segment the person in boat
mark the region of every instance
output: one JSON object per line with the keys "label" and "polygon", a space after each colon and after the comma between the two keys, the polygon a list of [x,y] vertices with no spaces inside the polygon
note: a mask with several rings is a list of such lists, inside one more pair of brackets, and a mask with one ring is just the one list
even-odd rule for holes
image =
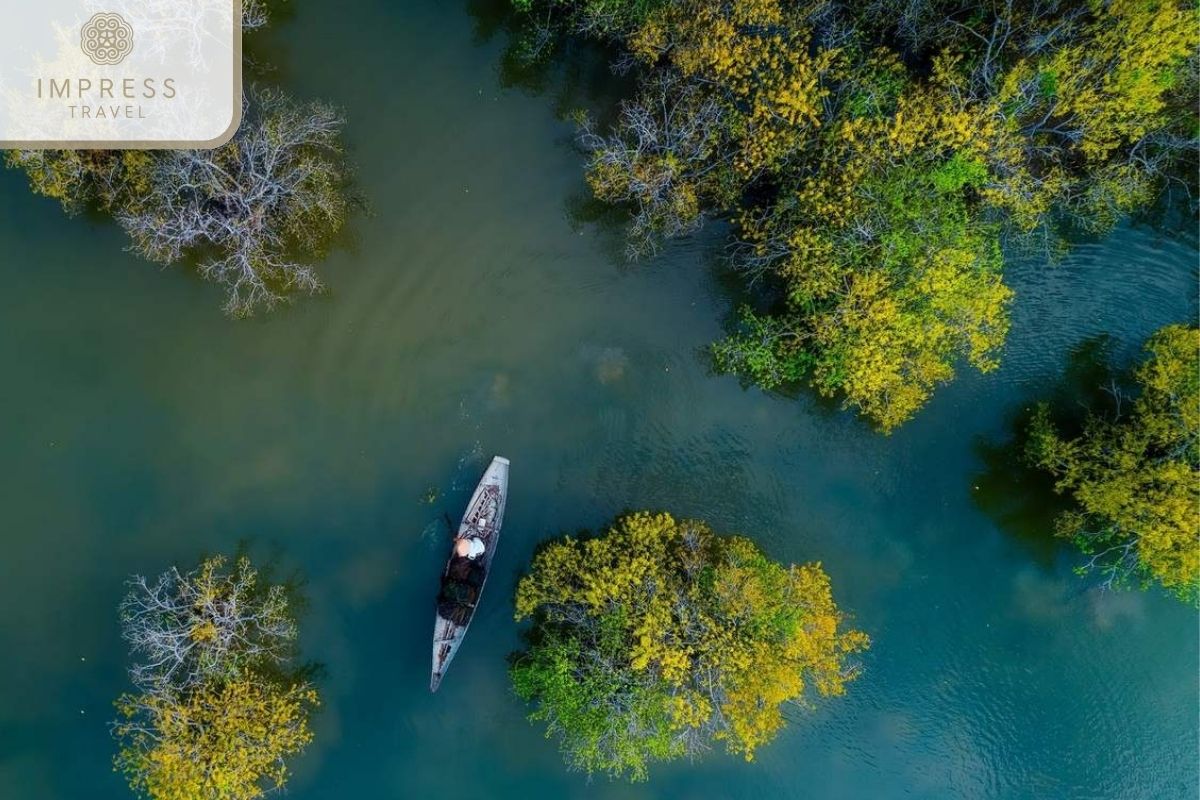
{"label": "person in boat", "polygon": [[[454,553],[459,558],[474,560],[479,558],[487,548],[481,538],[473,532],[464,536],[459,536],[454,541]],[[487,530],[487,517],[481,517],[475,521],[474,526],[481,532]]]}
{"label": "person in boat", "polygon": [[[473,561],[485,552],[486,547],[482,539],[475,534],[456,537],[454,551],[459,558],[466,558]],[[481,533],[486,530],[487,520],[486,516],[482,516],[474,523]]]}
{"label": "person in boat", "polygon": [[475,536],[464,536],[456,538],[454,550],[456,556],[468,559],[473,561],[485,552],[485,546],[482,540]]}
{"label": "person in boat", "polygon": [[455,538],[452,558],[442,582],[442,587],[438,600],[439,614],[457,624],[465,624],[468,620],[487,574],[484,565],[478,558],[486,552],[486,546],[481,535],[487,531],[487,517],[482,517],[473,524],[471,530]]}

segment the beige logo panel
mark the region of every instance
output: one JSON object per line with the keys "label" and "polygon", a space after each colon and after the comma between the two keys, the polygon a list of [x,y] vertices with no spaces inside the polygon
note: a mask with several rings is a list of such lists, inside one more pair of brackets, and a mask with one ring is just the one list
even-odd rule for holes
{"label": "beige logo panel", "polygon": [[241,115],[241,0],[41,0],[11,5],[0,29],[0,148],[213,148],[231,139]]}

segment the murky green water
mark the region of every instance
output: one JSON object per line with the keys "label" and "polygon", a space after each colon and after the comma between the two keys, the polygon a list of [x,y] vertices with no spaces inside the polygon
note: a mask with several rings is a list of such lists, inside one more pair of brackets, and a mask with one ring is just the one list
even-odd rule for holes
{"label": "murky green water", "polygon": [[[19,174],[0,172],[0,536],[0,799],[105,800],[129,796],[110,766],[109,703],[125,687],[124,654],[114,614],[124,577],[248,541],[310,576],[305,651],[327,665],[317,743],[298,765],[290,796],[297,799],[429,797],[762,798],[1185,798],[1197,795],[1197,619],[1194,611],[1157,594],[1097,594],[1072,574],[1073,553],[1041,535],[1048,522],[1046,500],[999,453],[1014,415],[1061,380],[1071,349],[1102,331],[1127,355],[1158,325],[1195,317],[1196,239],[1134,228],[1082,246],[1062,265],[1017,264],[1009,272],[1019,298],[1003,369],[989,376],[966,375],[890,439],[811,397],[785,402],[708,375],[699,352],[731,305],[715,267],[716,227],[640,266],[623,264],[613,231],[578,219],[584,189],[555,88],[541,95],[501,88],[496,74],[502,48],[460,4],[302,2],[272,40],[285,82],[298,93],[335,99],[349,115],[348,135],[374,215],[356,224],[356,243],[323,266],[332,293],[259,320],[235,324],[219,316],[220,291],[180,272],[163,273],[123,253],[121,233],[103,221],[66,220],[51,202],[30,197]],[[595,525],[628,507],[663,507],[754,536],[777,559],[824,561],[839,601],[874,639],[864,675],[845,697],[804,714],[750,766],[717,753],[700,765],[661,768],[635,788],[570,775],[507,690],[503,657],[517,643],[507,598],[536,541],[564,530]],[[444,551],[442,512],[457,514],[486,459],[498,451],[512,458],[512,489],[498,576],[440,694],[427,693],[431,600]],[[419,501],[430,486],[442,494],[432,506]]]}

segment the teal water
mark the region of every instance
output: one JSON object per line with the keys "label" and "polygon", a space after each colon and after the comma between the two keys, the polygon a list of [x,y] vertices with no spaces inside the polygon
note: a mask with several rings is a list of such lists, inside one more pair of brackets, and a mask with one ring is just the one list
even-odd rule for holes
{"label": "teal water", "polygon": [[[887,439],[813,397],[778,399],[710,375],[700,352],[732,305],[717,265],[722,231],[715,226],[637,266],[621,260],[619,231],[580,220],[581,166],[557,109],[590,86],[590,72],[550,82],[543,93],[504,88],[498,72],[504,37],[484,37],[491,18],[457,3],[301,2],[272,35],[271,51],[290,90],[339,102],[370,215],[354,224],[354,242],[322,266],[330,294],[246,323],[221,317],[219,290],[179,270],[160,271],[122,252],[123,236],[103,220],[65,219],[53,202],[30,196],[19,174],[0,171],[0,537],[0,799],[113,800],[130,796],[110,767],[110,701],[127,686],[115,609],[128,573],[151,573],[242,542],[309,577],[304,651],[326,666],[316,744],[297,764],[289,796],[298,800],[425,797],[550,798],[1188,798],[1197,796],[1197,613],[1157,593],[1101,594],[1072,574],[1073,552],[1045,536],[1052,507],[1003,452],[1015,414],[1061,385],[1074,348],[1105,332],[1126,356],[1158,325],[1196,318],[1197,239],[1128,225],[1054,266],[1020,260],[1008,272],[1018,297],[1002,370],[986,376],[965,373],[910,424]],[[776,559],[824,562],[839,602],[874,640],[862,677],[842,699],[816,703],[750,765],[716,752],[699,765],[670,765],[635,787],[570,774],[506,688],[504,656],[518,642],[507,599],[536,542],[636,507],[664,508],[751,535]],[[472,632],[439,694],[427,693],[432,596],[445,549],[442,513],[456,515],[493,452],[512,458],[512,490],[498,570]]]}

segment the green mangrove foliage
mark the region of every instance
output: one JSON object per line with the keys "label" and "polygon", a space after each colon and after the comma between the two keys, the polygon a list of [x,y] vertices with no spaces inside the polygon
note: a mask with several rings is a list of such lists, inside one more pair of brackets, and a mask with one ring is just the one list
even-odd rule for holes
{"label": "green mangrove foliage", "polygon": [[1055,476],[1057,490],[1071,496],[1077,507],[1060,515],[1058,533],[1076,543],[1089,557],[1080,571],[1098,571],[1110,587],[1136,580],[1144,585],[1155,581],[1185,602],[1200,602],[1200,330],[1175,324],[1159,330],[1145,345],[1146,357],[1134,374],[1137,395],[1130,400],[1119,387],[1114,387],[1115,411],[1111,416],[1089,415],[1078,436],[1064,436],[1053,422],[1049,405],[1039,405],[1031,424],[1028,454],[1031,461]]}
{"label": "green mangrove foliage", "polygon": [[[297,102],[275,88],[249,88],[244,94],[242,124],[232,141],[214,150],[62,150],[8,151],[6,164],[25,170],[34,192],[59,200],[69,214],[93,207],[111,215],[130,237],[132,251],[160,264],[194,263],[203,276],[226,287],[225,312],[240,317],[270,307],[299,293],[314,293],[323,286],[311,263],[322,255],[346,221],[351,206],[348,175],[340,138],[343,121],[337,110],[321,102]],[[243,29],[253,29],[267,24],[267,4],[257,1],[243,4]]]}
{"label": "green mangrove foliage", "polygon": [[112,730],[121,747],[114,763],[137,793],[152,800],[253,800],[285,786],[288,778],[287,759],[301,752],[312,740],[309,720],[319,696],[306,677],[307,669],[295,665],[297,627],[284,585],[265,585],[248,560],[241,559],[229,569],[225,559],[214,556],[187,574],[173,568],[153,582],[139,576],[130,581],[130,591],[120,607],[123,635],[137,661],[129,671],[137,691],[120,696],[116,703],[119,715]]}
{"label": "green mangrove foliage", "polygon": [[526,650],[513,656],[510,674],[517,694],[535,706],[530,719],[547,723],[547,736],[558,736],[567,764],[576,769],[644,781],[651,762],[697,756],[715,741],[748,760],[785,725],[784,704],[804,705],[811,695],[838,696],[858,673],[850,658],[869,644],[866,634],[848,629],[832,597],[829,578],[818,563],[789,567],[769,560],[748,538],[715,535],[705,523],[644,512],[619,518],[602,538],[556,540],[540,551],[516,590],[516,619],[533,619]]}
{"label": "green mangrove foliage", "polygon": [[652,251],[659,239],[692,231],[706,215],[725,215],[736,224],[735,266],[762,292],[757,309],[744,309],[737,330],[713,349],[717,367],[769,389],[807,379],[889,431],[912,416],[963,360],[983,371],[993,369],[1008,329],[1011,292],[1002,282],[1001,236],[1045,231],[1058,219],[1099,232],[1155,198],[1167,185],[1193,185],[1196,149],[1196,53],[1200,30],[1196,5],[1178,0],[1024,0],[988,5],[922,0],[516,0],[519,5],[621,46],[620,66],[638,71],[639,86],[608,129],[582,119],[581,141],[588,153],[587,179],[596,197],[632,209],[631,253]]}

